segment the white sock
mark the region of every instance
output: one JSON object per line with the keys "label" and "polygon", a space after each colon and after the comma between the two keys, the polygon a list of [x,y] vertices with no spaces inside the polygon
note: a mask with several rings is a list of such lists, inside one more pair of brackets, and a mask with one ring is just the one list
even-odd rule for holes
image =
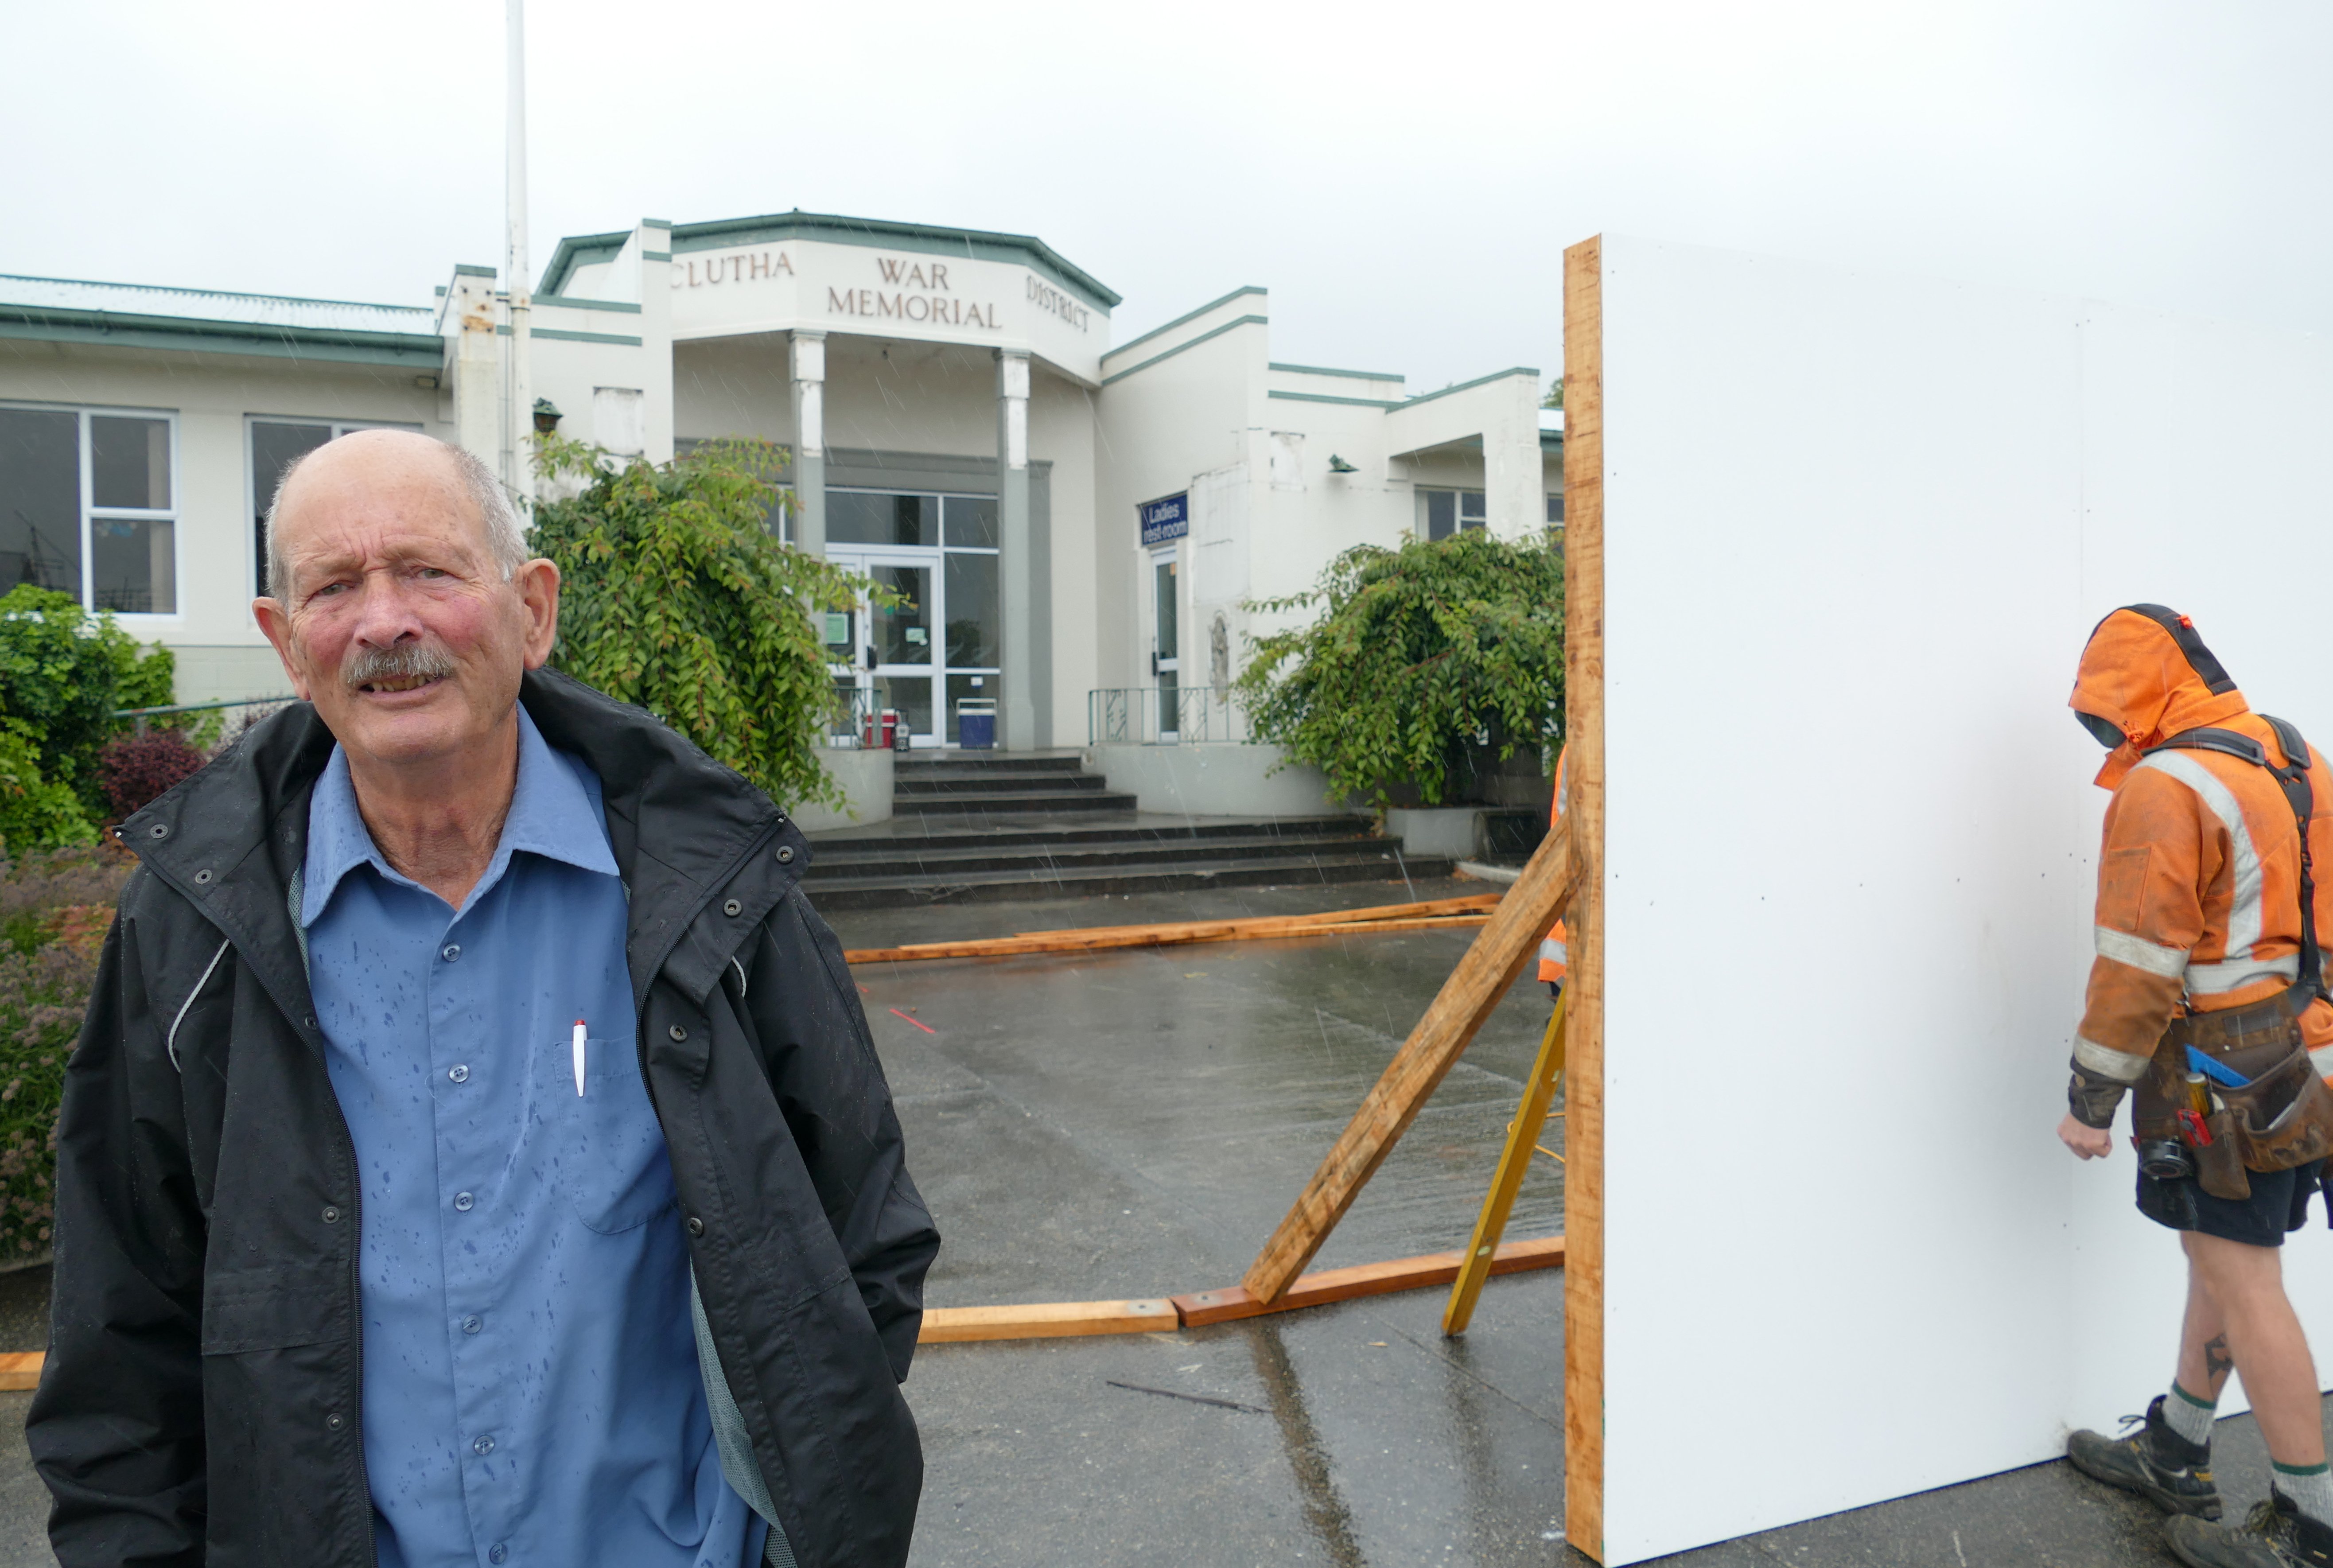
{"label": "white sock", "polygon": [[2322,1463],[2309,1467],[2294,1467],[2272,1462],[2274,1489],[2291,1500],[2302,1513],[2322,1524],[2333,1525],[2333,1467]]}
{"label": "white sock", "polygon": [[2190,1393],[2175,1380],[2163,1406],[2165,1420],[2169,1429],[2192,1445],[2209,1445],[2217,1401],[2205,1401]]}

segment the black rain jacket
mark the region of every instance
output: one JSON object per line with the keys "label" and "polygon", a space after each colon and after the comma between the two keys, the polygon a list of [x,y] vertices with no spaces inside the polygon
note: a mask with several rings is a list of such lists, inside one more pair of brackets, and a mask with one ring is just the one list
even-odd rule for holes
{"label": "black rain jacket", "polygon": [[[311,706],[281,712],[120,829],[144,862],[126,885],[67,1082],[61,1121],[52,1342],[27,1429],[33,1456],[53,1496],[51,1539],[63,1568],[373,1565],[371,1512],[361,1438],[359,1168],[326,1068],[287,892],[305,853],[310,794],[334,742]],[[600,774],[615,858],[631,891],[628,950],[643,1072],[667,1139],[696,1275],[722,1367],[792,1551],[802,1568],[885,1568],[906,1561],[923,1476],[917,1432],[900,1391],[920,1327],[922,1282],[939,1239],[905,1167],[901,1131],[840,945],[798,890],[810,853],[802,833],[766,796],[651,717],[557,674],[529,673],[521,699],[551,746],[581,755]]]}

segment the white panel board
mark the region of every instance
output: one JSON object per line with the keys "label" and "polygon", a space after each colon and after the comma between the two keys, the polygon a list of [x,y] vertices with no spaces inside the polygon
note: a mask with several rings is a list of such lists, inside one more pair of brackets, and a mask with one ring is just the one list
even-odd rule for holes
{"label": "white panel board", "polygon": [[[2170,1374],[2181,1279],[2175,1240],[2131,1209],[2132,1155],[2079,1169],[2052,1137],[2088,955],[2100,755],[2063,706],[2083,640],[2115,604],[2150,598],[2187,610],[2254,701],[2333,743],[2324,588],[2333,582],[2333,358],[2325,346],[2088,304],[1607,236],[1604,243],[1608,800],[1605,1548],[1618,1564],[2056,1457],[2067,1429],[2137,1408]],[[2333,1352],[2333,1236],[2299,1236],[2290,1272],[2310,1330]]]}

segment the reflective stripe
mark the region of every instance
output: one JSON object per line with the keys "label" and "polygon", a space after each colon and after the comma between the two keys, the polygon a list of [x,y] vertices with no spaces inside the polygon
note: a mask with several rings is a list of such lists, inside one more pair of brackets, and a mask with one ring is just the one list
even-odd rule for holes
{"label": "reflective stripe", "polygon": [[182,1073],[182,1065],[175,1046],[175,1037],[185,1017],[231,946],[231,941],[223,941],[173,1019],[166,1035],[166,1053],[174,1069]]}
{"label": "reflective stripe", "polygon": [[1565,942],[1550,938],[1542,940],[1539,949],[1539,960],[1543,963],[1551,962],[1560,965],[1568,965],[1568,948]]}
{"label": "reflective stripe", "polygon": [[2073,1062],[2083,1071],[2115,1082],[2128,1084],[2136,1082],[2146,1073],[2149,1058],[2116,1051],[2078,1035],[2074,1043]]}
{"label": "reflective stripe", "polygon": [[2098,955],[2162,977],[2175,978],[2194,971],[2188,966],[2188,949],[2163,946],[2107,926],[2094,927],[2095,948]]}
{"label": "reflective stripe", "polygon": [[2185,970],[2186,990],[2193,996],[2223,995],[2261,979],[2277,977],[2289,983],[2299,976],[2299,957],[2296,953],[2273,960],[2250,959],[2190,966]]}
{"label": "reflective stripe", "polygon": [[2194,791],[2219,819],[2231,838],[2232,860],[2232,900],[2228,918],[2226,958],[2230,963],[2248,958],[2262,935],[2261,867],[2240,806],[2232,792],[2194,753],[2165,750],[2145,758],[2138,766],[2165,772]]}

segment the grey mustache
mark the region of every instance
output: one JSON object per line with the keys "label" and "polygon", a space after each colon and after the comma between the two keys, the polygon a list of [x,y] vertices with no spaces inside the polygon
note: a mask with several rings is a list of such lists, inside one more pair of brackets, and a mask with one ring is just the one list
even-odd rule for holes
{"label": "grey mustache", "polygon": [[442,649],[416,642],[382,649],[360,649],[344,662],[342,676],[344,685],[353,689],[387,679],[427,679],[449,678],[456,673],[456,665]]}

